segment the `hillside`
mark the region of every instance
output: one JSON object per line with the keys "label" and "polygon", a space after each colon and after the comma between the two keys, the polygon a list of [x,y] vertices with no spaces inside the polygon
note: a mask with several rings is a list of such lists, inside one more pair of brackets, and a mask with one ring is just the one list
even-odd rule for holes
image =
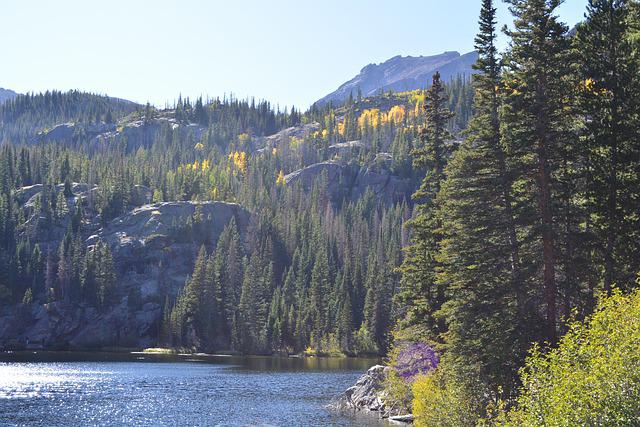
{"label": "hillside", "polygon": [[0,88],[0,104],[4,103],[5,101],[10,100],[14,98],[19,95],[17,93],[11,90],[3,88]]}
{"label": "hillside", "polygon": [[36,94],[32,93],[16,96],[0,105],[0,142],[11,141],[15,143],[32,142],[36,134],[47,130],[63,123],[75,123],[98,124],[103,123],[112,124],[120,118],[141,108],[141,106],[130,101],[75,90],[64,92],[54,90]]}
{"label": "hillside", "polygon": [[357,76],[346,82],[333,92],[315,102],[320,106],[332,102],[335,106],[347,100],[351,94],[355,98],[359,92],[363,96],[373,96],[382,90],[400,92],[426,88],[430,83],[433,73],[439,71],[444,82],[449,82],[459,76],[469,76],[473,72],[471,67],[477,58],[477,52],[471,52],[461,55],[457,52],[447,52],[438,55],[413,57],[409,56],[396,56],[380,64],[370,64],[364,67]]}
{"label": "hillside", "polygon": [[[75,348],[183,346],[209,351],[224,350],[248,353],[299,352],[311,346],[320,353],[339,352],[350,354],[380,353],[387,345],[390,313],[380,315],[377,325],[362,326],[374,298],[389,308],[396,290],[383,288],[377,277],[384,274],[390,284],[398,281],[395,271],[401,260],[401,247],[407,236],[401,225],[411,214],[413,193],[421,176],[411,165],[410,152],[422,121],[422,91],[367,96],[337,108],[316,108],[305,113],[274,110],[268,102],[230,99],[208,101],[183,99],[167,110],[141,106],[106,97],[77,92],[19,96],[0,108],[1,130],[6,145],[0,157],[0,348]],[[448,87],[448,105],[461,119],[449,122],[452,132],[464,127],[470,110],[470,86],[461,79]],[[215,289],[198,282],[205,270],[216,277]],[[208,301],[194,308],[193,300]],[[358,342],[352,337],[360,329]]]}

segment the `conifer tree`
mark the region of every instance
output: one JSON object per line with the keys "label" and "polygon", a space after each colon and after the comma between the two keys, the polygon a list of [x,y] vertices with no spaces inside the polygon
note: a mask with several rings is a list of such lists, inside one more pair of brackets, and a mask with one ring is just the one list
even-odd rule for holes
{"label": "conifer tree", "polygon": [[446,105],[444,91],[439,73],[433,75],[432,85],[427,92],[424,106],[426,125],[421,131],[420,144],[413,151],[415,167],[426,168],[426,174],[419,189],[412,196],[417,202],[414,218],[408,223],[413,232],[412,243],[407,249],[402,268],[402,289],[398,301],[405,311],[401,324],[401,328],[416,327],[421,330],[416,333],[424,339],[439,339],[438,335],[444,332],[444,324],[433,316],[444,302],[445,290],[443,286],[436,283],[435,276],[437,265],[436,256],[440,239],[440,222],[437,216],[436,197],[445,176],[445,166],[453,147],[449,140],[450,136],[446,125],[452,114]]}
{"label": "conifer tree", "polygon": [[585,136],[588,152],[590,208],[602,258],[603,281],[606,292],[610,294],[613,284],[631,283],[640,266],[637,219],[633,219],[637,211],[640,194],[640,184],[637,167],[638,156],[640,152],[638,141],[638,100],[640,96],[638,58],[634,51],[631,36],[632,1],[623,0],[589,0],[587,7],[586,20],[579,25],[575,41],[575,47],[578,54],[578,67],[581,81],[580,100],[581,111],[585,116]]}
{"label": "conifer tree", "polygon": [[528,239],[535,244],[529,250],[532,257],[530,272],[533,278],[537,275],[536,259],[540,264],[541,280],[535,280],[545,304],[545,325],[544,338],[555,343],[557,336],[557,325],[558,263],[557,208],[560,203],[557,185],[561,165],[557,155],[571,143],[569,129],[572,124],[571,116],[568,112],[570,89],[568,84],[569,68],[569,42],[566,25],[560,22],[555,13],[562,0],[508,0],[514,19],[514,29],[506,32],[512,42],[506,57],[507,72],[505,76],[505,106],[502,117],[505,143],[514,163],[514,173],[520,181],[515,185],[522,190],[516,197],[522,199],[519,203],[527,207],[528,225],[526,232],[533,236]]}
{"label": "conifer tree", "polygon": [[475,114],[469,125],[466,138],[447,166],[447,178],[438,197],[443,223],[443,236],[438,257],[442,266],[436,279],[448,288],[448,299],[440,314],[446,319],[448,328],[446,346],[448,356],[453,365],[453,372],[461,378],[475,378],[488,388],[490,395],[496,397],[499,386],[508,394],[515,391],[517,383],[517,368],[523,359],[530,341],[527,330],[525,307],[526,293],[521,280],[519,246],[514,215],[510,176],[507,167],[507,156],[500,141],[499,90],[501,86],[500,63],[495,46],[496,11],[492,0],[483,0],[479,22],[480,29],[475,41],[479,56],[474,68],[479,72],[473,76]]}

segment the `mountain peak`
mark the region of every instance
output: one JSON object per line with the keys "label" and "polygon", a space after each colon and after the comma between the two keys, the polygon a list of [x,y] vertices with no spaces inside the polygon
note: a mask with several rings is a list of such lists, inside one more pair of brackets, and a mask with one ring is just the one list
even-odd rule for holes
{"label": "mountain peak", "polygon": [[365,96],[373,95],[381,90],[405,91],[419,89],[427,87],[434,72],[439,71],[444,81],[448,81],[460,75],[469,75],[473,72],[471,65],[477,61],[477,53],[473,51],[462,55],[456,51],[447,51],[441,54],[429,56],[405,56],[397,55],[379,64],[370,64],[362,68],[359,74],[343,84],[336,90],[317,101],[318,106],[331,102],[339,104],[345,101],[351,94],[355,95],[359,91]]}

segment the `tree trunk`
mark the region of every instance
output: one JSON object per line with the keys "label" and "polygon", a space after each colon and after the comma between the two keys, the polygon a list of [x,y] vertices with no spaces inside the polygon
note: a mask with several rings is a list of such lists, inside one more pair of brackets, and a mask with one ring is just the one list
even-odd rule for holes
{"label": "tree trunk", "polygon": [[546,329],[547,338],[551,344],[556,343],[556,297],[557,291],[555,279],[555,260],[554,251],[553,218],[551,208],[550,174],[546,149],[546,136],[542,136],[538,141],[538,184],[539,188],[538,201],[542,224],[543,277],[544,297],[547,306],[546,311],[547,322]]}
{"label": "tree trunk", "polygon": [[542,75],[536,88],[536,100],[537,104],[536,113],[537,164],[538,198],[538,208],[542,223],[543,284],[544,299],[546,304],[546,338],[552,345],[557,341],[556,329],[556,306],[557,288],[555,278],[555,265],[553,219],[551,202],[551,176],[549,163],[548,150],[550,127],[548,121],[547,107],[549,102],[547,98],[546,77]]}

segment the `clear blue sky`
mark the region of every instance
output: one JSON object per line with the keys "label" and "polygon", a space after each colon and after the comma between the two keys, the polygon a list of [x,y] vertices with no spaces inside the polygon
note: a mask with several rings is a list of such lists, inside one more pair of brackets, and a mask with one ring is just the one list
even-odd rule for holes
{"label": "clear blue sky", "polygon": [[[303,109],[353,76],[368,63],[378,63],[396,55],[428,55],[454,50],[464,53],[472,50],[480,0],[316,0],[228,0],[224,1],[186,0],[111,0],[98,2],[86,0],[15,0],[4,2],[1,9],[0,41],[2,45],[0,67],[0,86],[22,92],[52,89],[80,89],[162,106],[167,101],[173,102],[181,92],[184,96],[235,94],[240,97],[251,96],[267,99],[282,106],[293,104]],[[567,0],[558,11],[562,19],[571,26],[582,19],[587,0]],[[509,22],[509,14],[505,5],[499,4],[500,26]]]}

